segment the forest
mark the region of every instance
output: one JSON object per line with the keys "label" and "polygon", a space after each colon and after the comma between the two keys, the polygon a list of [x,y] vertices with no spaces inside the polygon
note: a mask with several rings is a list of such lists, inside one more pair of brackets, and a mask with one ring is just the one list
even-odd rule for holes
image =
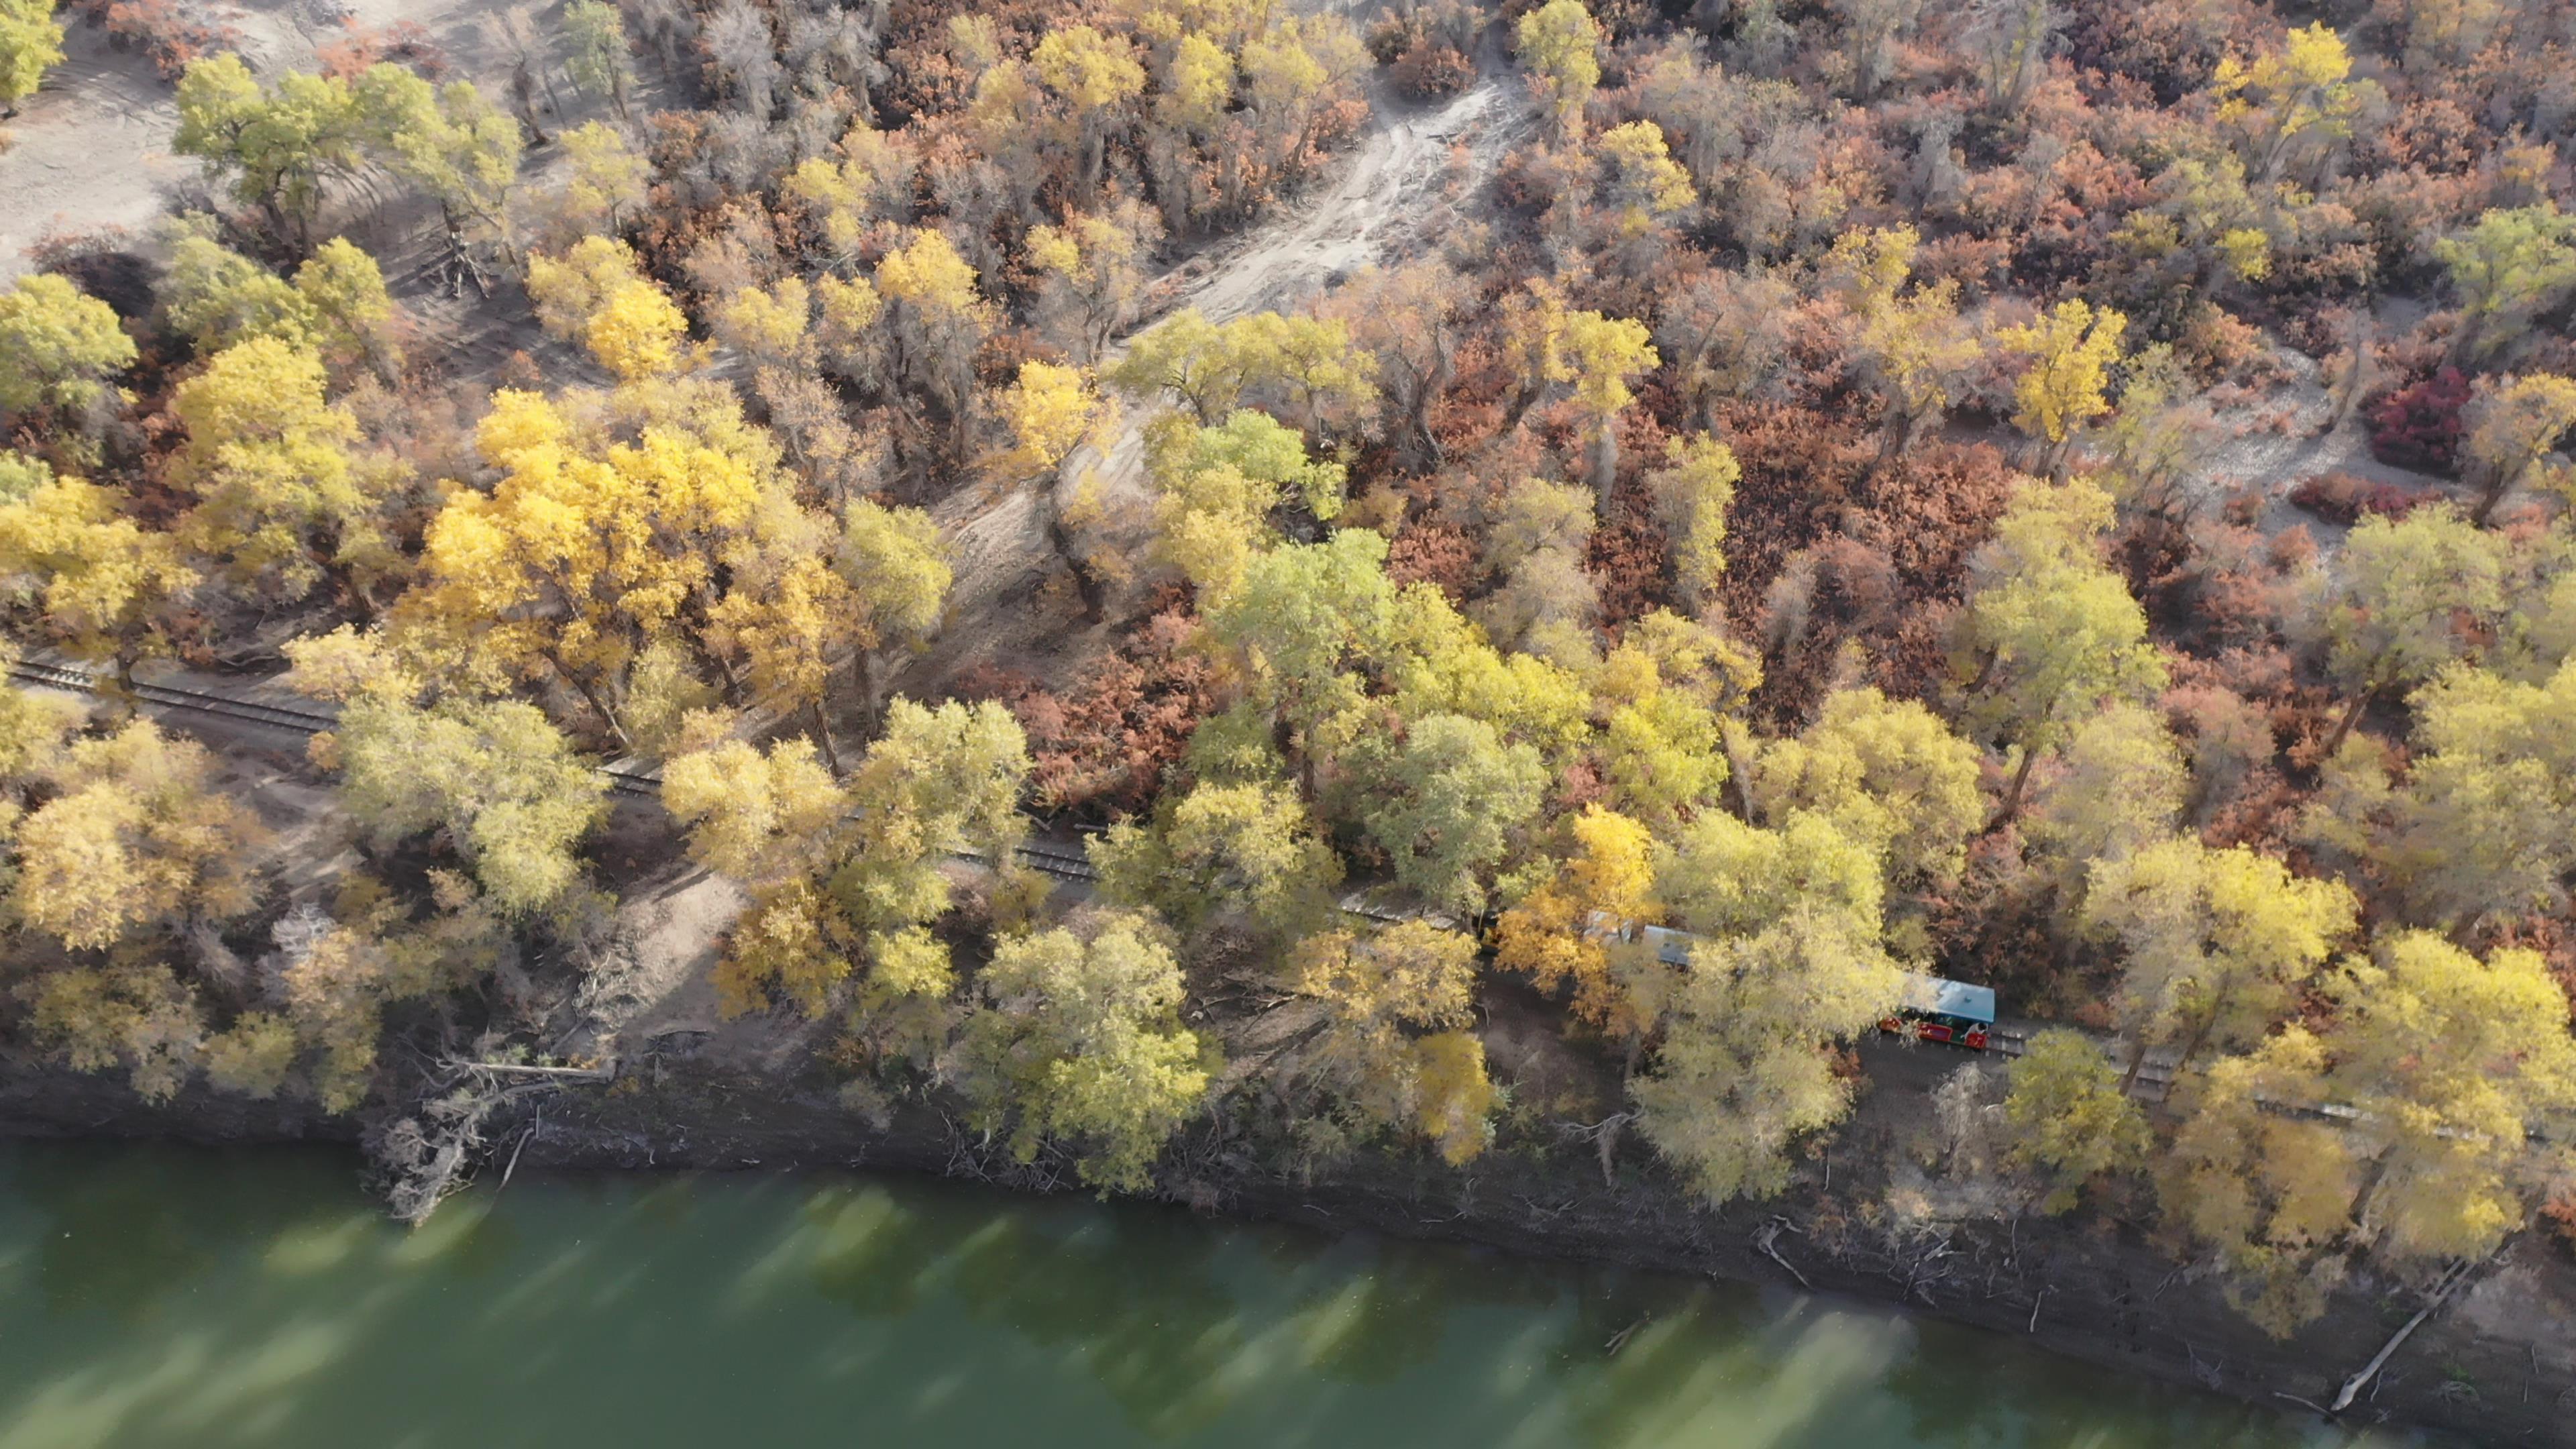
{"label": "forest", "polygon": [[[1281,0],[584,0],[487,16],[479,81],[416,29],[348,27],[306,68],[259,68],[169,0],[0,0],[0,106],[29,103],[81,25],[150,51],[194,176],[151,227],[48,234],[0,300],[0,838],[0,1051],[171,1096],[298,1097],[361,1119],[422,1210],[463,1173],[494,1080],[616,1078],[639,902],[701,875],[733,883],[706,1031],[757,1028],[865,1119],[934,1101],[1011,1162],[1097,1191],[1185,1195],[1194,1156],[1566,1158],[1571,1180],[1659,1172],[1715,1205],[1790,1191],[1866,1096],[1910,1092],[1946,1140],[1935,1174],[2143,1234],[2285,1335],[2361,1270],[2427,1278],[2532,1228],[2576,1249],[2576,462],[2576,171],[2576,7],[2563,0],[1501,0],[1401,0],[1364,14]],[[1881,1068],[1950,1049],[1880,1037],[1915,972],[1992,986],[2030,1033],[2009,1064],[1946,1060],[1929,1096]],[[154,683],[288,701],[328,726],[285,747],[154,704]],[[1324,225],[1384,178],[1357,243]]]}

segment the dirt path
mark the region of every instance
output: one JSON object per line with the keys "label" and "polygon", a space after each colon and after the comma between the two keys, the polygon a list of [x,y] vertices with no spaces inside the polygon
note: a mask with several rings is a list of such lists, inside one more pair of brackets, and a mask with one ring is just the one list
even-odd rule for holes
{"label": "dirt path", "polygon": [[[1193,305],[1215,322],[1302,305],[1367,265],[1400,259],[1420,249],[1482,184],[1511,142],[1535,119],[1509,75],[1489,73],[1472,89],[1435,108],[1378,104],[1367,131],[1333,183],[1288,213],[1160,278],[1150,291],[1160,300],[1155,315],[1110,349],[1105,363],[1163,315]],[[969,661],[1043,654],[1080,657],[1048,610],[1027,607],[1033,590],[1052,568],[1037,489],[1019,487],[997,501],[982,489],[961,490],[933,510],[950,539],[957,580],[943,643],[927,672],[945,674]],[[1104,450],[1081,448],[1067,459],[1054,486],[1064,492],[1088,484],[1108,515],[1090,528],[1093,545],[1142,566],[1152,496],[1144,479],[1142,426],[1151,410],[1130,405],[1116,439]]]}

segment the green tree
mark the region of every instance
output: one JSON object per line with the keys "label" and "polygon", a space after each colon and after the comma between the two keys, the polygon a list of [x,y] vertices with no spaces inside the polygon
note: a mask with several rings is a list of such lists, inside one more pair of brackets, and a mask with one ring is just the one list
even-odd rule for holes
{"label": "green tree", "polygon": [[2576,740],[2567,725],[2576,710],[2576,660],[2570,660],[2539,684],[2525,684],[2455,664],[2412,698],[2418,754],[2394,803],[2392,835],[2378,854],[2424,918],[2452,929],[2565,909],[2570,875],[2576,873]]}
{"label": "green tree", "polygon": [[341,705],[335,730],[314,738],[315,761],[339,773],[343,802],[383,845],[435,832],[456,852],[493,906],[512,918],[536,914],[563,903],[584,877],[575,847],[606,815],[606,784],[538,708],[525,702],[447,695],[424,705],[420,678],[373,644],[345,630],[287,644],[296,688]]}
{"label": "green tree", "polygon": [[1966,861],[1965,841],[1982,820],[1978,751],[1920,702],[1890,699],[1874,688],[1837,690],[1826,698],[1816,720],[1801,736],[1765,743],[1746,786],[1755,820],[1769,822],[1802,810],[1829,818],[1845,836],[1879,850],[1895,884],[1940,884],[1956,878]]}
{"label": "green tree", "polygon": [[2241,846],[2215,850],[2185,835],[2129,854],[2095,861],[2081,916],[2090,929],[2119,941],[2126,954],[2113,1009],[2134,1045],[2130,1076],[2150,1043],[2178,1045],[2177,1072],[2188,1067],[2204,1048],[2248,1049],[2294,1004],[2295,996],[2358,922],[2358,901],[2343,883],[2295,876],[2282,863]]}
{"label": "green tree", "polygon": [[291,72],[281,77],[273,91],[264,88],[240,57],[227,52],[191,62],[177,88],[178,125],[170,146],[177,154],[199,158],[216,179],[228,183],[235,200],[258,209],[274,237],[297,246],[306,245],[329,182],[356,172],[366,161],[369,119],[350,83],[338,77]]}
{"label": "green tree", "polygon": [[1847,838],[1823,817],[1798,812],[1772,831],[1712,811],[1692,823],[1658,873],[1658,892],[1686,927],[1702,937],[1679,972],[1640,958],[1631,992],[1664,1032],[1650,1068],[1630,1083],[1640,1130],[1713,1203],[1778,1193],[1789,1180],[1788,1148],[1802,1135],[1833,1124],[1848,1110],[1852,1085],[1836,1074],[1825,1047],[1872,1027],[1896,1005],[1903,979],[1881,944],[1882,867],[1874,851]]}
{"label": "green tree", "polygon": [[2375,1146],[2356,1213],[2365,1232],[2404,1256],[2429,1259],[2482,1257],[2523,1220],[2520,1174],[2532,1164],[2525,1148],[2534,1125],[2561,1121],[2576,1104],[2576,1041],[2570,1038],[2567,1002],[2536,951],[2498,948],[2484,962],[2431,932],[2403,931],[2381,939],[2371,959],[2350,965],[2333,991],[2342,1011],[2326,1040],[2334,1062],[2331,1080],[2358,1113],[2357,1130]]}
{"label": "green tree", "polygon": [[1998,823],[2017,816],[2032,767],[2041,754],[2055,750],[2107,699],[2145,697],[2163,688],[2165,669],[2147,634],[2145,614],[2120,577],[2099,562],[2099,541],[2113,518],[2111,500],[2099,487],[2081,478],[2055,485],[2026,485],[1997,527],[1997,539],[1978,555],[1966,626],[1967,641],[1977,657],[1982,699],[1977,714],[2019,750],[2020,758],[1997,815]]}
{"label": "green tree", "polygon": [[872,731],[879,712],[879,678],[883,656],[896,649],[923,650],[938,629],[953,576],[943,537],[929,515],[917,509],[885,506],[866,498],[853,499],[843,514],[842,540],[835,565],[850,588],[855,610],[852,667],[864,724]]}
{"label": "green tree", "polygon": [[22,416],[39,409],[51,409],[80,418],[107,398],[106,378],[136,362],[137,349],[108,305],[76,289],[70,281],[46,272],[20,276],[10,291],[0,294],[0,411]]}
{"label": "green tree", "polygon": [[608,98],[622,118],[628,112],[628,99],[635,82],[629,44],[620,10],[608,0],[574,0],[565,7],[562,19],[566,51],[565,70],[574,85],[591,96]]}
{"label": "green tree", "polygon": [[1491,723],[1452,714],[1435,714],[1409,721],[1400,742],[1374,741],[1364,745],[1360,772],[1369,783],[1368,798],[1358,812],[1370,839],[1390,856],[1397,884],[1432,902],[1473,916],[1486,909],[1492,875],[1512,850],[1515,833],[1538,811],[1549,775],[1537,750],[1524,743],[1507,743]]}
{"label": "green tree", "polygon": [[1010,1151],[1020,1162],[1032,1161],[1050,1137],[1071,1144],[1082,1181],[1105,1190],[1142,1191],[1151,1185],[1152,1164],[1171,1135],[1196,1112],[1208,1088],[1214,1051],[1178,1020],[1185,984],[1168,947],[1149,918],[1108,912],[1088,922],[1081,934],[1069,928],[1003,939],[977,982],[983,1003],[968,1020],[963,1043],[964,1085],[986,1130],[1006,1131]]}
{"label": "green tree", "polygon": [[2544,373],[2506,379],[2486,390],[2478,404],[2475,423],[2466,441],[2466,452],[2482,492],[2470,520],[2484,526],[2495,507],[2510,490],[2530,477],[2532,470],[2576,424],[2576,382]]}
{"label": "green tree", "polygon": [[1667,467],[1649,472],[1645,481],[1655,500],[1668,539],[1677,599],[1698,614],[1715,607],[1717,586],[1726,566],[1724,550],[1728,515],[1742,471],[1729,446],[1704,433],[1671,440],[1666,449]]}
{"label": "green tree", "polygon": [[2363,519],[2351,532],[2336,567],[2311,575],[2308,625],[2323,645],[2327,674],[2347,696],[2347,707],[2322,747],[2332,755],[2374,699],[2425,681],[2470,649],[2470,632],[2503,613],[2507,544],[2446,506],[2434,506],[2393,521],[2382,514]]}
{"label": "green tree", "polygon": [[2518,338],[2535,315],[2546,310],[2576,284],[2576,217],[2562,215],[2553,201],[2532,206],[2485,211],[2472,226],[2434,243],[2434,256],[2444,267],[2461,302],[2462,321],[2453,338],[2453,354],[2464,359],[2496,351]]}
{"label": "green tree", "polygon": [[1275,941],[1291,941],[1328,918],[1332,903],[1330,890],[1341,878],[1341,863],[1316,832],[1293,788],[1279,784],[1202,782],[1184,794],[1167,793],[1148,828],[1124,821],[1090,841],[1087,851],[1100,876],[1099,893],[1120,906],[1152,910],[1185,931],[1194,932],[1216,920],[1239,917]]}
{"label": "green tree", "polygon": [[2078,1032],[2057,1027],[2033,1035],[2023,1056],[2011,1065],[2011,1086],[2004,1105],[2016,1163],[2046,1172],[2051,1186],[2043,1210],[2061,1214],[2075,1208],[2084,1185],[2105,1175],[2133,1168],[2143,1161],[2151,1140],[2147,1124],[2137,1105],[2125,1095],[2120,1074],[2098,1046]]}
{"label": "green tree", "polygon": [[1254,707],[1272,722],[1283,753],[1299,765],[1301,789],[1310,801],[1316,792],[1316,767],[1333,749],[1322,728],[1360,697],[1353,666],[1386,650],[1395,616],[1395,591],[1384,575],[1387,539],[1372,530],[1346,529],[1315,545],[1283,545],[1253,557],[1238,588],[1213,604],[1203,622],[1209,641],[1246,682]]}
{"label": "green tree", "polygon": [[2120,859],[2172,834],[2189,791],[2189,773],[2167,722],[2155,709],[2116,700],[2075,725],[2063,742],[2062,766],[2025,823],[2033,847],[2060,865],[2070,896],[2094,863]]}

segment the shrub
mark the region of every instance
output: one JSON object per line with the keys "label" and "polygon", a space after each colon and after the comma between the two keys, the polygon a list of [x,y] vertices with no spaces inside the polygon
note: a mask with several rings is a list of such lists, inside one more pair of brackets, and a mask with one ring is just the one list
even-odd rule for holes
{"label": "shrub", "polygon": [[2348,527],[2366,516],[2401,517],[2426,500],[2422,494],[2403,486],[2366,479],[2350,473],[2336,471],[2314,476],[2298,484],[2288,495],[2289,502],[2328,521]]}
{"label": "shrub", "polygon": [[2453,469],[2465,430],[2462,413],[2471,396],[2470,382],[2456,367],[2444,367],[2427,379],[2391,393],[2371,408],[2369,415],[2373,455],[2383,462],[2424,472],[2447,473]]}

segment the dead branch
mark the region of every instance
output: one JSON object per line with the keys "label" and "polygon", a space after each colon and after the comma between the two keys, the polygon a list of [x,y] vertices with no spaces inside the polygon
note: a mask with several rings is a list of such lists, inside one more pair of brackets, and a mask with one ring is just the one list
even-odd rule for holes
{"label": "dead branch", "polygon": [[2457,1287],[2495,1255],[2490,1253],[2489,1258],[2456,1265],[2446,1273],[2425,1305],[2408,1319],[2361,1369],[2345,1381],[2326,1413],[2331,1417],[2347,1409],[2361,1390],[2375,1378],[2401,1346],[2440,1309]]}
{"label": "dead branch", "polygon": [[1765,1223],[1753,1239],[1754,1245],[1792,1276],[1804,1290],[1813,1291],[1812,1286],[1802,1273],[1776,1249],[1776,1239],[1783,1230],[1796,1231],[1785,1218],[1774,1217]]}

